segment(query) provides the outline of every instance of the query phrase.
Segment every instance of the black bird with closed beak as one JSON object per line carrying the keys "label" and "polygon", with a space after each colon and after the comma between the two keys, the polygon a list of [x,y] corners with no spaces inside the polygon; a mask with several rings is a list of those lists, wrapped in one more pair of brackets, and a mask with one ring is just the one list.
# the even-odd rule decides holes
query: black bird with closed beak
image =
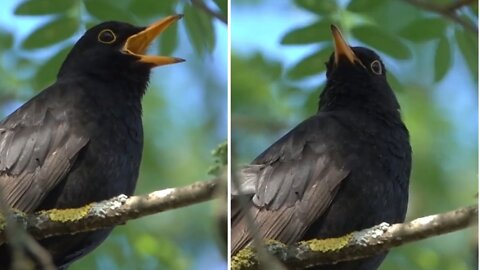
{"label": "black bird with closed beak", "polygon": [[[252,231],[245,213],[238,203],[238,196],[245,196],[249,201],[248,210],[257,228],[259,236],[264,239],[275,239],[289,245],[307,239],[337,237],[385,222],[396,223],[404,221],[407,209],[409,181],[411,166],[411,150],[408,131],[401,120],[399,104],[387,81],[385,68],[379,56],[371,50],[363,47],[349,47],[336,26],[331,27],[336,50],[327,63],[327,84],[321,95],[317,113],[301,123],[281,138],[261,154],[248,166],[243,169],[239,177],[241,189],[232,191],[232,255],[252,243]],[[387,254],[383,253],[374,257],[324,266],[314,266],[308,269],[335,270],[370,270],[377,269]]]}
{"label": "black bird with closed beak", "polygon": [[[105,200],[121,194],[132,195],[137,181],[143,146],[142,108],[141,101],[148,83],[151,69],[157,66],[183,62],[183,59],[145,54],[148,45],[168,26],[180,19],[182,15],[174,15],[163,19],[147,27],[137,27],[126,23],[113,21],[102,23],[88,30],[73,47],[60,69],[56,82],[23,105],[0,123],[0,189],[4,203],[11,207],[27,213],[48,209],[78,208],[92,202]],[[110,233],[111,229],[47,238],[38,242],[51,254],[55,267],[66,269],[71,263],[97,247]],[[0,247],[0,264],[3,269],[8,269],[11,262],[11,249],[5,244]],[[37,264],[36,269],[42,268]]]}

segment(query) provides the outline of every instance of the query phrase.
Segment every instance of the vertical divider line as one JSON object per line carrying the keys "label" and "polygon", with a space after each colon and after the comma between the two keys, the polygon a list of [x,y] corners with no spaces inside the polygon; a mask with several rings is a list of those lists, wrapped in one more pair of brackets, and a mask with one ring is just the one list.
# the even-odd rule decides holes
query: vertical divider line
{"label": "vertical divider line", "polygon": [[227,254],[227,265],[228,269],[231,269],[231,207],[231,187],[232,183],[231,179],[232,175],[232,125],[231,127],[232,121],[231,114],[232,110],[231,105],[231,96],[232,98],[231,89],[232,89],[231,84],[231,28],[232,30],[231,23],[231,0],[225,0],[228,1],[227,6],[227,50],[228,54],[227,59],[227,100],[228,104],[227,108],[228,114],[227,129],[228,127],[227,136],[227,147],[228,151],[227,172],[227,213]]}

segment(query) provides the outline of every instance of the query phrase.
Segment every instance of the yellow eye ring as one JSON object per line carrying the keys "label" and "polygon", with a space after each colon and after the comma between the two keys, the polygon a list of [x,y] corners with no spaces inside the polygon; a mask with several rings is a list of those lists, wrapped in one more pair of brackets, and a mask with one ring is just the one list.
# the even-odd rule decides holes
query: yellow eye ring
{"label": "yellow eye ring", "polygon": [[383,71],[382,70],[382,66],[379,60],[375,60],[371,63],[370,68],[371,66],[371,70],[374,74],[378,75],[381,75]]}
{"label": "yellow eye ring", "polygon": [[99,42],[107,44],[111,44],[115,42],[117,38],[115,34],[112,30],[108,29],[104,29],[98,34],[97,39]]}

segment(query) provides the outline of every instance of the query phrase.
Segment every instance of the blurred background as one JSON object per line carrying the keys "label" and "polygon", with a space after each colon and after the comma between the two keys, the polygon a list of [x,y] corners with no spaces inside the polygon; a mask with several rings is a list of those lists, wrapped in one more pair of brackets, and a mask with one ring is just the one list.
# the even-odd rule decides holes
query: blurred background
{"label": "blurred background", "polygon": [[[401,105],[403,118],[410,131],[414,161],[410,189],[410,198],[407,220],[477,203],[478,178],[477,173],[478,104],[477,1],[441,0],[400,0],[394,1],[372,0],[290,0],[286,1],[268,0],[233,0],[231,10],[232,60],[232,136],[235,165],[248,163],[296,124],[315,113],[319,95],[325,84],[325,62],[333,51],[329,24],[334,23],[338,25],[351,46],[366,46],[380,53],[387,68],[390,84],[395,91]],[[392,251],[380,269],[456,270],[477,269],[477,227],[405,245]],[[442,10],[441,14],[429,10]]]}
{"label": "blurred background", "polygon": [[[207,172],[213,163],[212,150],[227,138],[227,24],[221,20],[227,17],[227,0],[204,1],[144,0],[13,0],[1,2],[0,14],[0,115],[4,117],[24,102],[53,82],[60,65],[73,44],[89,27],[106,20],[121,20],[137,25],[147,25],[168,15],[181,13],[186,16],[167,30],[151,48],[150,53],[175,56],[187,59],[185,63],[162,67],[153,70],[149,89],[143,101],[144,108],[145,148],[136,194],[143,194],[160,189],[185,185],[204,179],[213,178]],[[72,265],[71,270],[90,269],[223,269],[227,269],[221,248],[215,210],[218,202],[208,202],[131,221],[124,226],[118,226],[104,244],[82,260]]]}

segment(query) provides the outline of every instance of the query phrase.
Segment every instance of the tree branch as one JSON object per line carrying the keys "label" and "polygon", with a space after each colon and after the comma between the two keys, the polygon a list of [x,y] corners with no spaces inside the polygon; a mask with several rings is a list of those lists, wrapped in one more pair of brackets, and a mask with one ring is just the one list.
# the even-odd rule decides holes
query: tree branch
{"label": "tree branch", "polygon": [[[220,179],[205,181],[200,181],[184,187],[164,189],[140,196],[133,196],[129,197],[121,195],[105,201],[92,203],[82,207],[74,209],[55,209],[42,211],[29,215],[19,212],[13,214],[18,221],[25,226],[27,231],[36,239],[40,239],[52,236],[66,234],[71,234],[111,227],[115,225],[123,224],[130,220],[157,213],[190,205],[213,199],[215,196],[215,191],[219,183]],[[0,244],[4,242],[6,238],[5,231],[5,222],[3,218],[0,223]]]}
{"label": "tree branch", "polygon": [[[411,242],[463,229],[476,223],[478,212],[478,206],[475,205],[440,214],[423,217],[406,223],[390,225],[385,223],[358,232],[354,232],[341,237],[328,239],[303,241],[291,246],[287,246],[276,241],[267,241],[266,248],[269,252],[274,255],[290,269],[302,269],[313,266],[325,264],[329,264],[368,257],[401,245]],[[247,247],[236,254],[232,259],[232,270],[260,269],[258,259],[254,248]]]}
{"label": "tree branch", "polygon": [[460,8],[464,6],[469,5],[475,3],[475,1],[473,0],[458,0],[446,6],[446,9],[451,11],[455,11]]}
{"label": "tree branch", "polygon": [[425,10],[436,13],[445,17],[461,25],[466,29],[477,34],[478,30],[477,25],[462,17],[457,14],[458,9],[466,5],[474,3],[474,0],[458,0],[448,5],[441,5],[434,3],[430,1],[420,0],[403,0],[412,5]]}
{"label": "tree branch", "polygon": [[214,11],[207,6],[203,1],[204,0],[191,0],[192,5],[202,10],[209,15],[219,20],[225,24],[227,25],[228,24],[227,19],[221,13]]}

